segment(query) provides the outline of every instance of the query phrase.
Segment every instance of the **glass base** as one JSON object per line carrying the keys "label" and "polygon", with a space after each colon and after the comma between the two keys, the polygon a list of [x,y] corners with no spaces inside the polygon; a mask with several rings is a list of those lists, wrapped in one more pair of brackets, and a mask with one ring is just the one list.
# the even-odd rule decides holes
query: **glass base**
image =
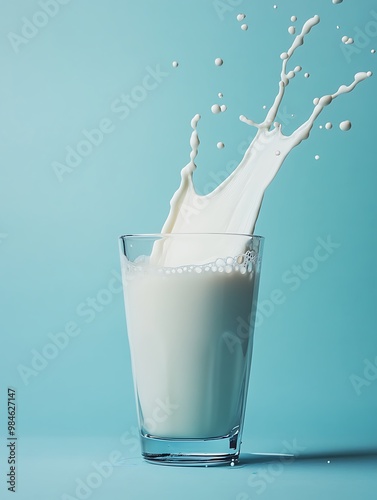
{"label": "glass base", "polygon": [[141,434],[141,441],[142,455],[145,460],[151,463],[162,465],[187,466],[201,466],[234,465],[238,462],[240,451],[240,436],[238,430],[232,434],[224,437],[204,439],[169,439],[146,435]]}

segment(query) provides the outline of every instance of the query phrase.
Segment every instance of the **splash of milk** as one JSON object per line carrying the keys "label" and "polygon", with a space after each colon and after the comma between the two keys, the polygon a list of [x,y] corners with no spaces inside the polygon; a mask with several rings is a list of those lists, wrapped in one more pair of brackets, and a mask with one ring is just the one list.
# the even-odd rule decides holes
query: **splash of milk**
{"label": "splash of milk", "polygon": [[[286,89],[290,81],[302,67],[298,66],[288,72],[287,65],[294,53],[304,42],[305,37],[309,34],[312,28],[320,22],[320,18],[316,15],[305,22],[300,33],[295,38],[289,50],[281,54],[282,64],[278,93],[263,122],[257,123],[241,114],[240,121],[256,128],[257,132],[239,165],[213,192],[203,196],[196,193],[193,181],[193,174],[196,168],[195,159],[198,153],[199,140],[197,132],[197,126],[200,116],[196,114],[191,123],[193,130],[190,141],[191,148],[190,161],[181,171],[181,183],[170,202],[171,208],[161,233],[236,233],[253,234],[265,191],[276,175],[288,154],[298,145],[309,136],[315,121],[322,111],[336,98],[351,91],[361,82],[371,76],[372,72],[360,72],[355,75],[353,81],[348,85],[341,85],[336,92],[315,99],[314,108],[308,119],[289,136],[282,134],[281,124],[275,121]],[[194,263],[210,262],[215,256],[204,248],[190,248],[186,251],[182,248],[177,252],[164,252],[163,260],[159,264],[170,265],[179,265],[189,259]],[[222,249],[222,254],[226,256],[236,254],[240,250],[229,247]]]}

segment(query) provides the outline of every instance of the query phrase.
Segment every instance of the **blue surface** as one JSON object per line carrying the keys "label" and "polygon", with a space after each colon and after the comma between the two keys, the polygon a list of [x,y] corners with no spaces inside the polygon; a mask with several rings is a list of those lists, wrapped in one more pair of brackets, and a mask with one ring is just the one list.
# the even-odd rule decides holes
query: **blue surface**
{"label": "blue surface", "polygon": [[[87,478],[94,460],[103,461],[117,448],[126,458],[139,456],[136,442],[119,443],[122,435],[137,425],[119,273],[117,238],[120,234],[159,231],[167,215],[170,197],[179,184],[179,170],[188,162],[191,117],[198,112],[203,116],[199,126],[201,142],[196,180],[202,192],[239,161],[253,130],[237,120],[241,113],[259,120],[276,95],[282,53],[293,41],[287,30],[292,14],[297,16],[296,28],[315,13],[322,19],[295,56],[292,65],[301,64],[304,70],[289,85],[280,117],[286,134],[292,132],[311,112],[313,98],[336,90],[340,84],[351,82],[355,72],[377,69],[377,7],[375,0],[347,0],[336,6],[330,0],[277,2],[230,0],[219,1],[127,0],[50,2],[49,15],[40,14],[43,2],[19,0],[0,7],[0,124],[1,175],[0,182],[0,421],[5,422],[7,386],[17,388],[18,498],[63,499],[65,493],[75,497],[75,478]],[[374,139],[376,99],[376,75],[323,111],[308,140],[291,153],[265,197],[256,232],[266,237],[257,330],[242,452],[282,452],[288,443],[297,442],[302,454],[324,458],[293,461],[263,492],[262,498],[376,498],[376,463],[370,458],[341,458],[340,454],[377,451],[376,417],[377,413],[376,262],[376,148]],[[181,470],[146,465],[133,457],[132,466],[120,464],[91,498],[212,498],[246,500],[260,495],[250,477],[260,469],[252,462],[234,470]],[[335,243],[314,271],[293,279],[296,266],[308,266],[318,244]],[[0,470],[6,469],[6,426],[0,428]],[[223,91],[227,112],[214,116],[209,109]],[[241,31],[235,15],[245,11],[250,30]],[[353,125],[349,132],[339,131],[338,123],[349,118]],[[82,142],[88,134],[96,145],[88,152]],[[340,40],[343,35],[354,37],[355,43],[346,47]],[[3,474],[0,483],[0,499],[8,494]],[[332,131],[318,128],[329,120],[335,125]],[[225,59],[222,68],[214,66],[216,56]],[[215,148],[219,139],[227,145],[222,151]],[[134,95],[132,106],[121,102]],[[71,155],[77,147],[85,156]],[[40,24],[37,31],[27,20]],[[332,454],[339,458],[326,464]]]}

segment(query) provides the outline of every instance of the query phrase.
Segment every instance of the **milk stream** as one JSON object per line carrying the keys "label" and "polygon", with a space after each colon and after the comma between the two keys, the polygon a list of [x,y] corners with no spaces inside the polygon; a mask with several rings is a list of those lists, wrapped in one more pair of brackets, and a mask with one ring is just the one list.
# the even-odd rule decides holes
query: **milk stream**
{"label": "milk stream", "polygon": [[[353,81],[347,85],[341,85],[335,92],[316,99],[312,113],[289,137],[282,133],[281,124],[275,121],[287,87],[291,80],[301,69],[300,65],[288,71],[288,64],[295,52],[304,42],[305,38],[320,21],[320,16],[316,15],[306,21],[301,31],[295,38],[289,49],[281,54],[282,64],[278,92],[272,105],[268,111],[263,122],[257,123],[241,114],[240,119],[244,123],[256,128],[257,132],[236,169],[212,192],[206,195],[197,194],[193,180],[193,174],[196,168],[195,159],[198,153],[199,141],[197,127],[200,116],[196,115],[192,121],[191,147],[190,162],[181,170],[181,182],[170,203],[170,211],[161,233],[253,233],[265,191],[276,175],[288,154],[304,140],[308,138],[314,123],[325,107],[340,95],[350,92],[361,82],[373,74],[369,72],[360,72],[355,75]],[[181,260],[165,253],[159,256],[158,262],[163,265],[172,265]],[[214,257],[201,250],[195,255],[191,253],[191,259],[199,263],[207,261]],[[234,248],[224,249],[226,255],[232,255]],[[183,260],[189,257],[182,255]]]}

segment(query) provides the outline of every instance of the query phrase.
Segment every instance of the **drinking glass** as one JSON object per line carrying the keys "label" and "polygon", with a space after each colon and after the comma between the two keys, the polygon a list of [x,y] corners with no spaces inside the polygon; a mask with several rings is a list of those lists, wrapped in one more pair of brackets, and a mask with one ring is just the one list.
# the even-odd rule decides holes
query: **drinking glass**
{"label": "drinking glass", "polygon": [[120,237],[120,250],[127,325],[143,458],[153,463],[177,465],[210,465],[236,463],[239,457],[251,363],[254,327],[263,245],[263,237],[244,234],[172,234],[126,235]]}

